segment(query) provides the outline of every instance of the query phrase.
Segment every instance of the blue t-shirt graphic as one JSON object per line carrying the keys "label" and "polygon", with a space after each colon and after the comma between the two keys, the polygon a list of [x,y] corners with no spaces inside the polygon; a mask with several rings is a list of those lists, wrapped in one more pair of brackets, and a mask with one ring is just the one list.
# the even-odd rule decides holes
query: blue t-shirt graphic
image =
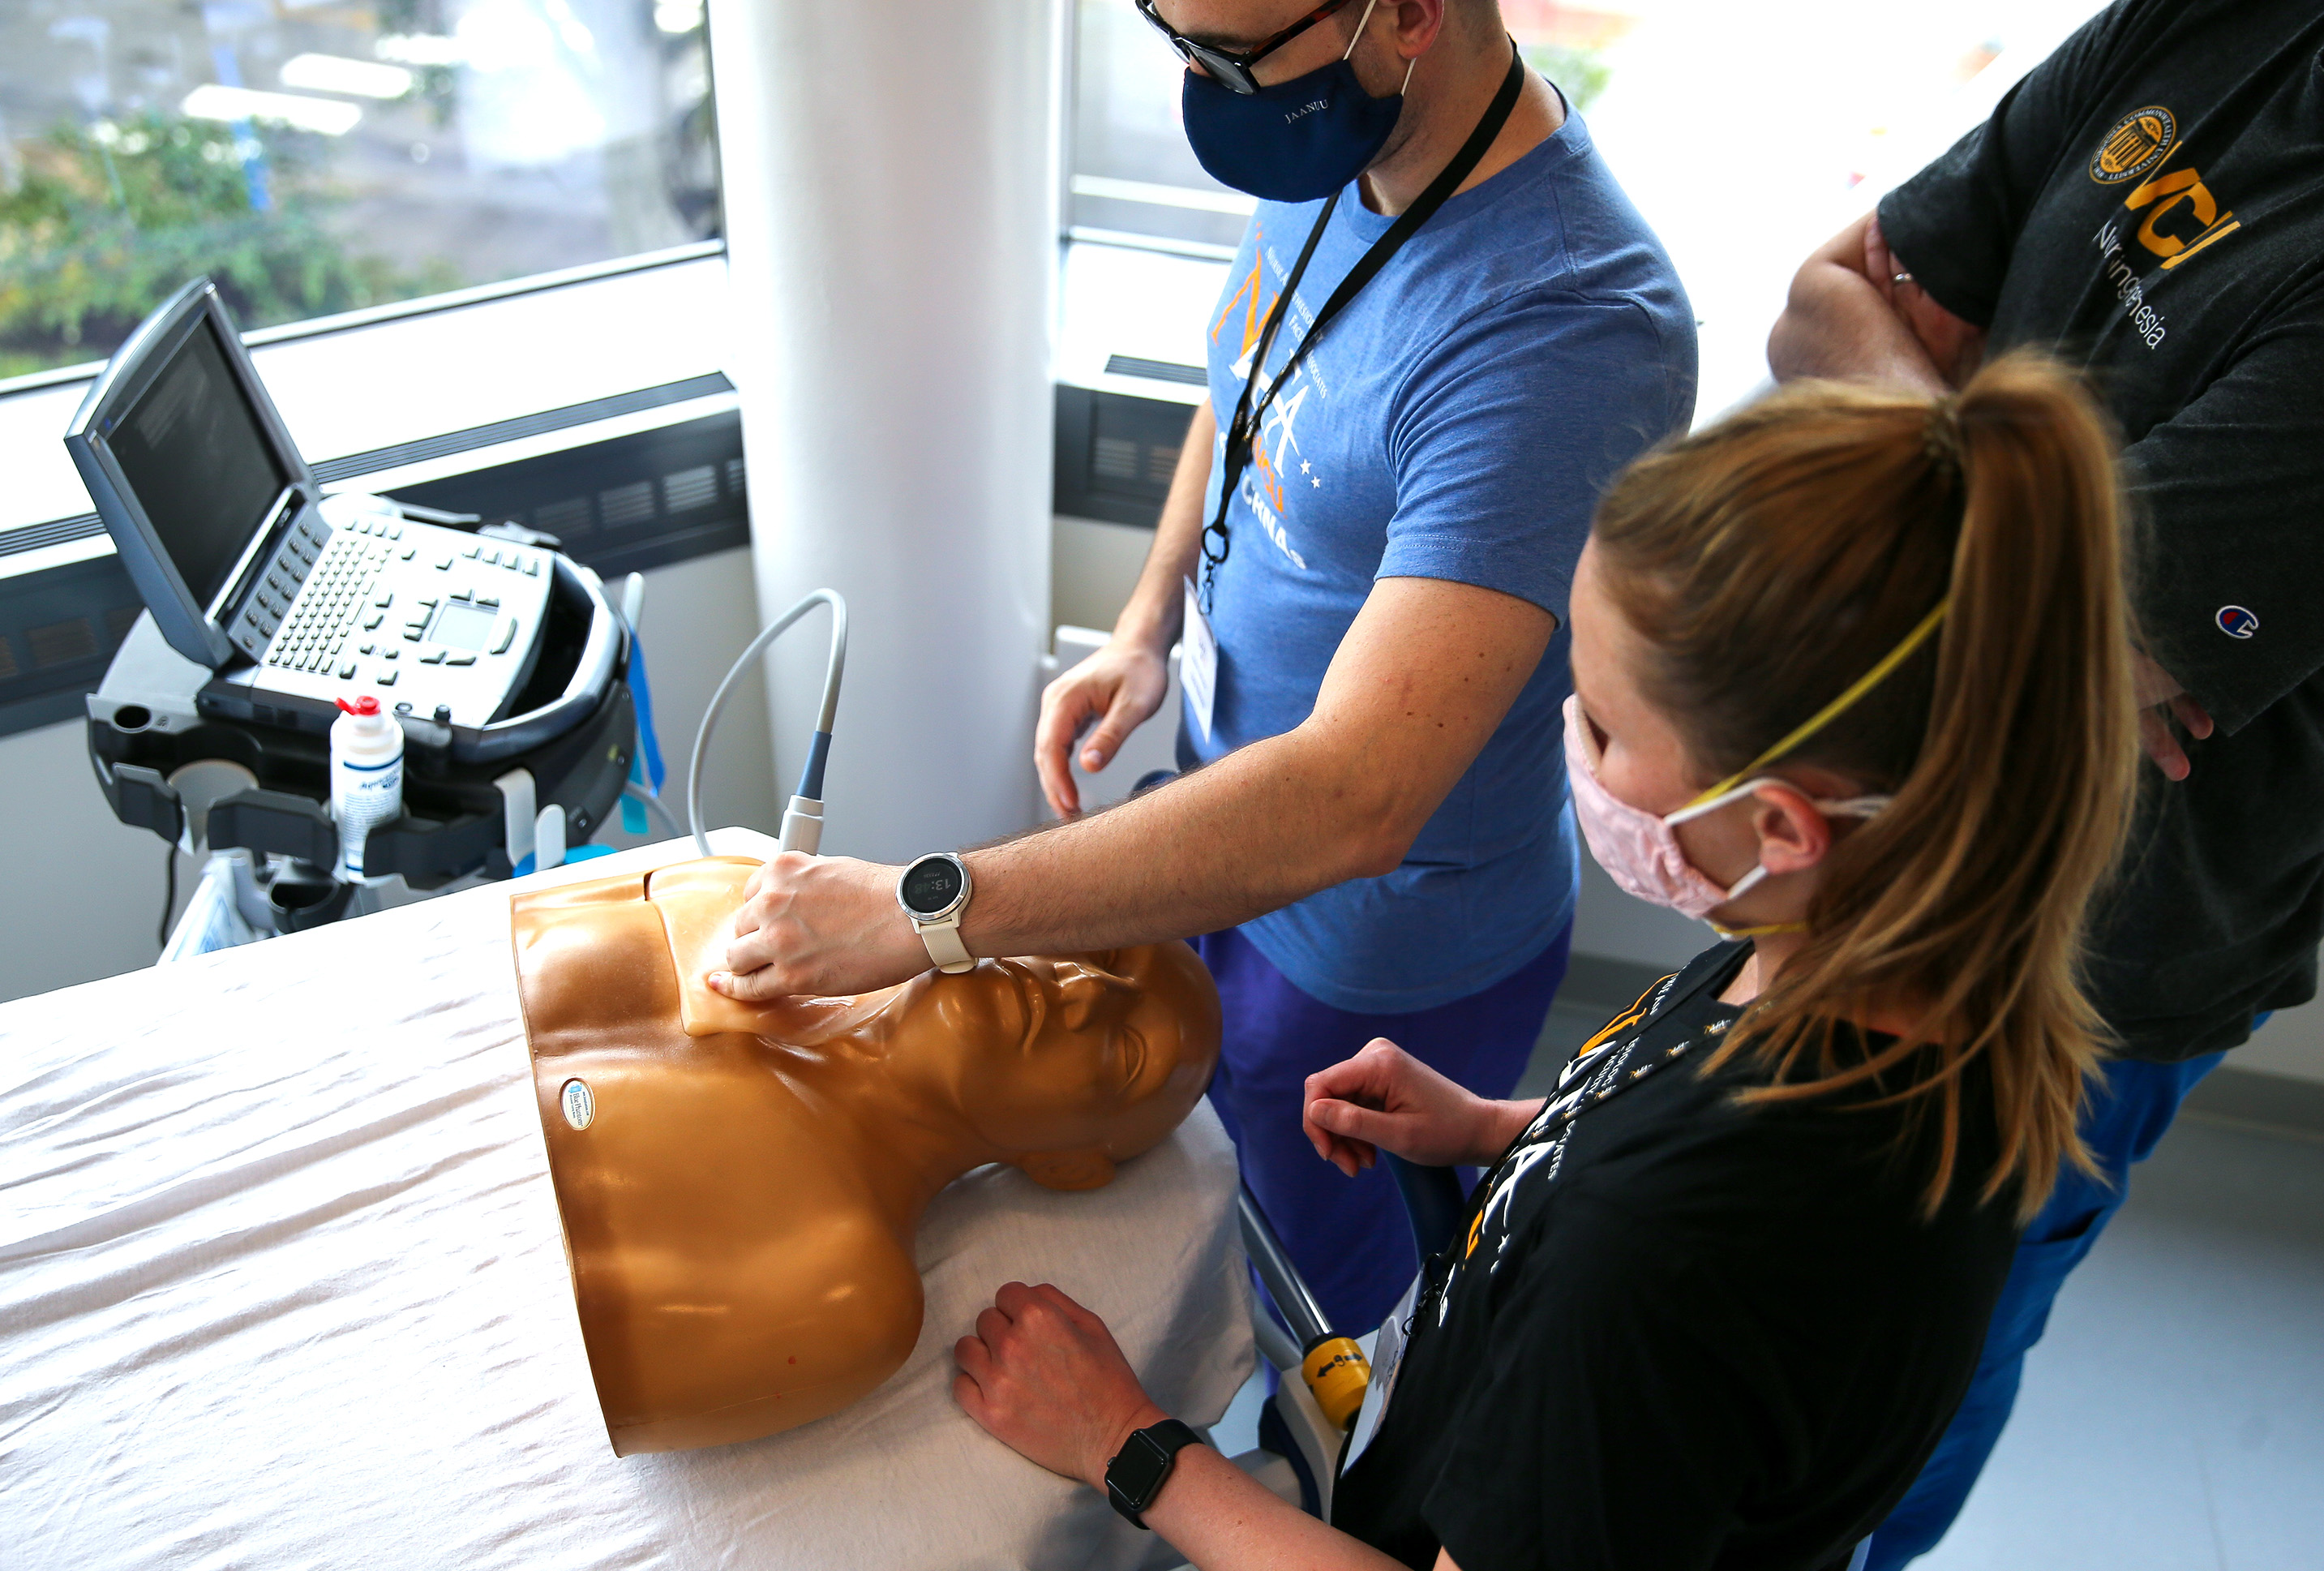
{"label": "blue t-shirt graphic", "polygon": [[[1542,950],[1572,916],[1578,865],[1562,753],[1569,584],[1599,492],[1630,457],[1692,419],[1697,357],[1693,317],[1672,263],[1570,111],[1561,130],[1511,167],[1445,203],[1340,314],[1272,402],[1226,519],[1232,546],[1216,578],[1211,620],[1220,651],[1212,734],[1204,740],[1187,716],[1178,744],[1185,764],[1295,728],[1309,716],[1328,664],[1378,577],[1422,577],[1473,584],[1526,598],[1558,616],[1562,629],[1503,722],[1392,873],[1345,883],[1246,924],[1242,931],[1287,978],[1319,1001],[1354,1012],[1402,1012],[1434,1007],[1491,986]],[[1251,349],[1323,204],[1260,203],[1247,230],[1209,331],[1209,394],[1222,430],[1237,407]],[[1390,225],[1350,186],[1319,244],[1268,358],[1278,371],[1335,285]],[[1217,513],[1223,439],[1214,451],[1205,521]]]}

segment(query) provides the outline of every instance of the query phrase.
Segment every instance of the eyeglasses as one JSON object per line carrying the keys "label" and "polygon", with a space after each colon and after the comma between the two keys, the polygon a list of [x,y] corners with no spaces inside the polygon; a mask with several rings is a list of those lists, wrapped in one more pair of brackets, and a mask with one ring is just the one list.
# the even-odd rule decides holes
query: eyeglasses
{"label": "eyeglasses", "polygon": [[1254,95],[1262,90],[1251,69],[1265,57],[1351,4],[1353,0],[1328,0],[1285,30],[1277,32],[1249,51],[1230,51],[1195,42],[1176,32],[1157,14],[1157,0],[1134,0],[1140,14],[1167,38],[1180,56],[1190,65],[1198,65],[1229,89],[1242,95]]}

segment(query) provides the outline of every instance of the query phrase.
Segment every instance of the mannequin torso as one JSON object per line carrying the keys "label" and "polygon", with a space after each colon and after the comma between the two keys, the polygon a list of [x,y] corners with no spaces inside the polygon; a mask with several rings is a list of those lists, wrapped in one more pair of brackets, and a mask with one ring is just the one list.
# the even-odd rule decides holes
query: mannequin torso
{"label": "mannequin torso", "polygon": [[544,1130],[592,1371],[614,1448],[619,1455],[740,1441],[793,1428],[853,1402],[902,1365],[920,1331],[921,1290],[911,1239],[928,1200],[960,1174],[989,1161],[1010,1162],[1051,1188],[1092,1188],[1171,1132],[1202,1095],[1216,1058],[1220,1022],[1215,990],[1190,948],[1175,943],[1069,958],[989,959],[954,977],[934,973],[862,996],[742,1004],[708,991],[700,979],[722,956],[752,862],[715,859],[527,894],[512,902],[517,970]]}

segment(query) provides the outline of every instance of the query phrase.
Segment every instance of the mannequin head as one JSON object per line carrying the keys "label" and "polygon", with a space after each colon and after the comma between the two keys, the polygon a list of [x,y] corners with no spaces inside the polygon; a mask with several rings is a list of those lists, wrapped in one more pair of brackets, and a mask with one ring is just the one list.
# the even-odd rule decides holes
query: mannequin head
{"label": "mannequin head", "polygon": [[1201,1095],[1215,1060],[1219,1027],[1216,996],[1200,963],[1183,944],[1073,956],[987,960],[960,977],[931,972],[903,986],[889,1008],[897,1016],[896,1041],[948,1080],[949,1099],[981,1139],[998,1150],[1027,1153],[1019,1162],[1035,1178],[1057,1188],[1093,1187],[1111,1178],[1113,1163],[1138,1155],[1168,1135]]}

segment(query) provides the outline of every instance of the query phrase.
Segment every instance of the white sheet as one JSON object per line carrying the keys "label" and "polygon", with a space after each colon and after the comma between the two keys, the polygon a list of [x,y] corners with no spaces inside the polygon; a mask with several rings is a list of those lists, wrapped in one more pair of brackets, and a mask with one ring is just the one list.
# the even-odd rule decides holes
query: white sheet
{"label": "white sheet", "polygon": [[[1234,1229],[1232,1154],[1206,1103],[1176,1136],[1094,1194],[1052,1194],[1003,1168],[973,1173],[935,1202],[918,1238],[928,1312],[906,1369],[856,1407],[788,1434],[739,1446],[616,1460],[588,1384],[513,993],[504,884],[0,1007],[0,1558],[11,1567],[600,1566],[1130,1566],[1158,1545],[1120,1521],[1095,1493],[1047,1474],[986,1437],[951,1402],[949,1348],[1004,1280],[1053,1280],[1106,1317],[1159,1402],[1194,1423],[1214,1422],[1251,1366],[1246,1280]],[[549,882],[683,859],[677,843],[543,875]],[[721,852],[768,855],[765,837],[731,830],[715,838]]]}

